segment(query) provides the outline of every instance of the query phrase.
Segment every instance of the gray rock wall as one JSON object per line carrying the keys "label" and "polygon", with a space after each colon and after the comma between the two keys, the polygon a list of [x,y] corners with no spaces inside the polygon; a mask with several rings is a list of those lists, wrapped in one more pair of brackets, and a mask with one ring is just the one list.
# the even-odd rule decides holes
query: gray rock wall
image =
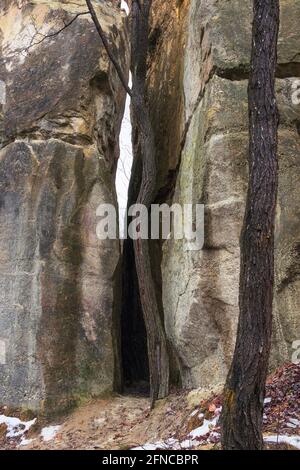
{"label": "gray rock wall", "polygon": [[[67,29],[55,34],[76,15],[86,10],[85,1],[5,0],[0,5],[0,323],[0,403],[16,407],[26,407],[47,413],[56,413],[88,398],[110,392],[120,385],[119,329],[120,253],[118,241],[99,241],[96,237],[96,207],[103,202],[116,204],[114,178],[118,156],[118,138],[125,97],[124,92],[88,16],[80,15]],[[148,82],[149,100],[156,137],[158,167],[157,202],[205,203],[205,248],[198,252],[185,251],[181,241],[166,240],[159,251],[157,242],[152,247],[154,266],[160,264],[162,272],[162,298],[167,336],[178,363],[184,387],[212,386],[224,381],[233,351],[238,315],[239,242],[247,185],[248,116],[247,111],[247,75],[249,68],[252,4],[251,0],[153,0],[153,9]],[[281,24],[277,88],[281,120],[279,135],[280,179],[276,229],[276,293],[274,303],[274,324],[271,367],[291,359],[293,341],[300,339],[300,280],[299,153],[300,106],[291,101],[292,82],[300,75],[299,0],[281,1]],[[128,66],[126,19],[114,2],[107,1],[96,7],[104,28],[125,71]],[[161,280],[157,274],[158,291]]]}
{"label": "gray rock wall", "polygon": [[[89,15],[81,15],[68,27],[56,35],[58,31],[76,15],[87,10],[84,0],[60,2],[46,1],[1,1],[0,16],[1,57],[0,62],[0,341],[0,402],[12,406],[28,407],[46,413],[59,412],[84,399],[112,391],[120,382],[120,363],[118,341],[118,296],[113,294],[120,289],[118,269],[120,258],[119,241],[99,241],[96,236],[96,209],[102,202],[116,204],[114,177],[119,150],[118,137],[125,99],[124,92],[103,48]],[[96,9],[110,41],[118,50],[125,73],[128,66],[126,16],[111,2],[105,2]]]}
{"label": "gray rock wall", "polygon": [[[149,93],[158,151],[159,173],[157,188],[159,202],[204,203],[206,207],[205,224],[205,247],[200,252],[187,252],[180,241],[168,240],[162,244],[162,287],[166,329],[169,340],[177,356],[184,386],[210,386],[224,381],[233,352],[238,315],[239,237],[243,219],[247,180],[248,122],[247,99],[247,74],[249,69],[252,8],[252,1],[198,0],[170,1],[167,10],[164,1],[154,0],[156,13],[153,18],[152,30],[157,40],[153,48],[149,74]],[[299,134],[300,106],[292,103],[292,83],[300,74],[300,39],[297,19],[300,14],[300,2],[293,0],[281,1],[281,24],[277,88],[281,120],[279,135],[280,176],[276,228],[276,292],[274,304],[274,328],[271,367],[291,359],[293,341],[300,339],[300,264],[299,251],[300,241],[299,192],[300,174],[300,139]]]}

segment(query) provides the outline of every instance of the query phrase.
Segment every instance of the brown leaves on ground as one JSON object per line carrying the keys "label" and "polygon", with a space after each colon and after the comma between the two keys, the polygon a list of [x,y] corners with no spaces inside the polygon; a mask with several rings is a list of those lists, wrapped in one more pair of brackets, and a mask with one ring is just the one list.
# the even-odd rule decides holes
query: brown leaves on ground
{"label": "brown leaves on ground", "polygon": [[[103,449],[110,450],[117,449],[122,450],[140,446],[148,442],[166,441],[170,438],[174,438],[181,442],[189,438],[189,433],[202,426],[205,420],[211,420],[218,415],[222,404],[222,395],[216,395],[207,400],[203,400],[195,407],[188,403],[186,390],[171,394],[169,398],[158,402],[154,410],[150,412],[148,399],[144,397],[132,396],[116,396],[106,400],[96,400],[82,406],[66,417],[57,422],[49,424],[61,424],[59,431],[54,439],[45,443],[39,435],[40,429],[32,429],[26,437],[34,439],[32,443],[23,449]],[[287,364],[276,371],[267,381],[264,420],[264,432],[272,434],[300,435],[300,365]],[[197,448],[205,450],[220,448],[219,439],[219,422],[206,435],[199,438]],[[0,449],[16,449],[21,439],[6,439],[6,425],[0,425]],[[265,448],[290,448],[285,444],[268,444]],[[8,415],[7,410],[1,409],[1,413]]]}
{"label": "brown leaves on ground", "polygon": [[264,420],[264,431],[282,434],[300,434],[300,364],[286,364],[269,377],[266,388],[266,398]]}

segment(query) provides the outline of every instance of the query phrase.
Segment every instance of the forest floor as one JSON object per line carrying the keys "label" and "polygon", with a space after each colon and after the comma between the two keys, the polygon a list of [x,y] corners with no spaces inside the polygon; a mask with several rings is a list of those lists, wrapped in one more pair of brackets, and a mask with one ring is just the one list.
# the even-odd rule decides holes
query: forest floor
{"label": "forest floor", "polygon": [[[216,390],[183,391],[171,394],[169,398],[158,402],[154,410],[150,412],[148,398],[136,395],[116,396],[106,399],[92,401],[75,410],[69,415],[51,423],[27,421],[21,414],[8,418],[5,408],[0,409],[0,449],[59,449],[82,449],[107,450],[144,449],[148,450],[161,449],[201,449],[205,450],[220,449],[220,435],[219,420],[222,404],[222,395]],[[288,364],[279,369],[268,378],[264,417],[264,438],[267,449],[300,449],[300,365]]]}

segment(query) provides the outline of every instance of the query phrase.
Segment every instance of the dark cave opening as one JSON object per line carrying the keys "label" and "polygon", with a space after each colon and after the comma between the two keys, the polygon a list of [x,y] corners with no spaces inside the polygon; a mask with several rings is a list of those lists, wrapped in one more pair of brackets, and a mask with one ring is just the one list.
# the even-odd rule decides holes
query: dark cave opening
{"label": "dark cave opening", "polygon": [[146,330],[141,307],[134,255],[133,244],[132,239],[124,240],[123,251],[122,288],[121,323],[121,351],[123,379],[123,392],[144,395],[149,395],[149,372]]}

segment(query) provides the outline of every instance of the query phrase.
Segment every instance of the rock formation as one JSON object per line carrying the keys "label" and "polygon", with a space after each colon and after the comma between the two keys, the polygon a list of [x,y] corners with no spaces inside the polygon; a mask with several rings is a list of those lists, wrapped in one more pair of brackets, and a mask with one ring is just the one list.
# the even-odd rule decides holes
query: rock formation
{"label": "rock formation", "polygon": [[[182,241],[167,240],[162,245],[161,257],[162,281],[162,296],[167,334],[178,361],[183,385],[195,387],[213,385],[224,381],[233,351],[238,314],[239,238],[243,218],[247,179],[248,122],[247,105],[247,75],[249,68],[251,35],[252,1],[194,0],[154,0],[148,85],[153,124],[156,130],[157,156],[159,171],[157,186],[157,202],[205,203],[205,245],[202,251],[185,251]],[[297,20],[300,14],[299,1],[281,1],[281,29],[279,41],[278,76],[277,84],[281,123],[279,132],[280,180],[276,236],[276,294],[274,302],[274,343],[271,366],[291,359],[293,341],[300,339],[300,220],[299,216],[300,150],[299,126],[300,120],[300,106],[292,103],[292,83],[300,74],[300,41]]]}
{"label": "rock formation", "polygon": [[[96,236],[96,209],[101,202],[116,204],[115,173],[119,154],[118,139],[125,98],[125,93],[86,11],[85,1],[3,0],[0,7],[0,323],[0,403],[16,407],[27,407],[43,413],[58,413],[87,398],[111,392],[120,388],[123,363],[123,376],[130,381],[147,380],[147,347],[130,240],[125,243],[123,269],[123,313],[121,322],[121,254],[118,240],[99,241]],[[239,244],[247,185],[248,119],[247,100],[247,78],[249,70],[252,0],[153,0],[148,73],[148,98],[156,139],[158,170],[156,203],[205,203],[205,245],[202,251],[186,251],[181,240],[151,241],[151,252],[158,299],[165,324],[171,352],[173,380],[179,376],[184,387],[211,387],[224,381],[233,352],[238,314]],[[274,301],[274,328],[271,367],[292,359],[293,342],[300,339],[300,191],[300,105],[292,102],[292,85],[300,75],[299,1],[282,0],[277,85],[281,123],[279,133],[280,178],[276,234],[276,293]],[[95,2],[103,28],[124,72],[128,72],[129,59],[127,23],[117,1]],[[141,169],[138,160],[134,165],[128,201],[135,202]],[[122,361],[120,342],[122,329]]]}
{"label": "rock formation", "polygon": [[[99,241],[96,236],[96,209],[102,202],[116,204],[114,178],[119,151],[118,138],[124,106],[125,93],[113,68],[109,61],[89,15],[84,1],[4,0],[0,8],[1,59],[0,64],[0,224],[0,399],[2,404],[26,407],[47,413],[62,411],[79,401],[111,391],[120,385],[120,363],[118,337],[120,275],[119,270],[120,254],[118,241]],[[122,69],[128,73],[129,56],[125,16],[115,2],[105,1],[96,7],[111,45],[117,50]]]}

